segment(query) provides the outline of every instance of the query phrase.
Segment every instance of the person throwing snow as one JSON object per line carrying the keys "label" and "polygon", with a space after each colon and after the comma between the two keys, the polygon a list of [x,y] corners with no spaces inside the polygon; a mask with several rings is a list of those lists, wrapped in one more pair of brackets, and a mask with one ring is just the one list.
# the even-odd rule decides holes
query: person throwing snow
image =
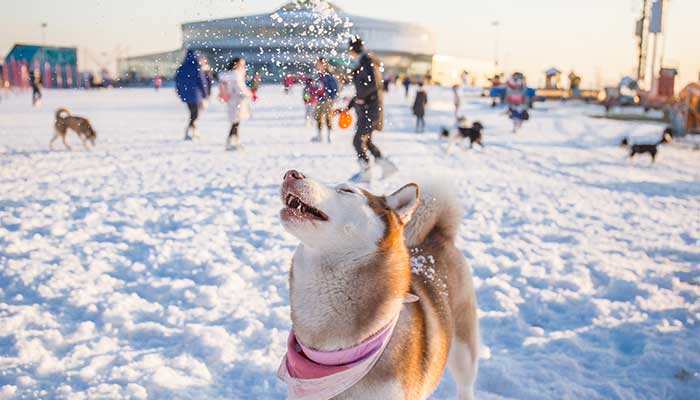
{"label": "person throwing snow", "polygon": [[355,36],[350,39],[348,53],[357,61],[357,65],[352,72],[352,79],[357,93],[342,112],[354,107],[357,117],[356,131],[353,142],[360,167],[360,171],[351,177],[352,182],[369,182],[371,178],[370,159],[367,153],[369,151],[373,155],[375,163],[382,168],[382,179],[397,172],[397,167],[391,162],[383,157],[379,149],[372,141],[372,135],[375,130],[381,131],[383,123],[383,101],[382,78],[379,68],[381,62],[371,54],[365,51],[364,43],[360,37]]}

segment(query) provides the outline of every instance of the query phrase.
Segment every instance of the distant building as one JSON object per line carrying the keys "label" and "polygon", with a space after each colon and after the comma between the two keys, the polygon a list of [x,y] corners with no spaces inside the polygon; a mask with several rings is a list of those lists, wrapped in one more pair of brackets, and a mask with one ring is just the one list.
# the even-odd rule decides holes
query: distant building
{"label": "distant building", "polygon": [[[191,48],[199,51],[215,71],[221,71],[229,59],[235,56],[245,57],[251,71],[260,71],[267,80],[278,80],[288,73],[306,72],[312,67],[314,60],[320,56],[326,56],[334,65],[347,65],[346,53],[349,34],[358,34],[366,43],[367,48],[376,54],[383,62],[385,74],[390,75],[414,71],[421,74],[429,73],[435,51],[435,38],[433,33],[420,25],[350,15],[329,2],[294,1],[270,13],[215,20],[186,23],[182,25],[183,40],[182,49]],[[121,78],[150,79],[157,75],[162,75],[169,79],[178,65],[183,49],[170,52],[123,59],[119,61],[119,74]]]}
{"label": "distant building", "polygon": [[147,55],[118,59],[117,64],[118,76],[129,81],[149,81],[158,76],[172,78],[184,58],[185,53],[185,49],[176,49],[178,50]]}
{"label": "distant building", "polygon": [[69,88],[80,86],[77,59],[77,49],[72,47],[61,47],[15,44],[5,58],[3,74],[12,86],[23,86],[27,83],[30,71],[41,74],[43,85],[49,87]]}

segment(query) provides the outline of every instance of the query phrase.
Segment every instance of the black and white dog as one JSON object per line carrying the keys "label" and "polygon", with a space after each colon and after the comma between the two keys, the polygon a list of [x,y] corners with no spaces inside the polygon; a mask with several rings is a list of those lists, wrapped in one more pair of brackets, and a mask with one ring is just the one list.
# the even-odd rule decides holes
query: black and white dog
{"label": "black and white dog", "polygon": [[452,135],[448,129],[443,127],[441,131],[440,137],[449,140],[447,151],[449,151],[453,145],[458,144],[458,142],[463,142],[469,139],[469,149],[473,148],[474,143],[480,144],[478,146],[484,147],[482,143],[482,136],[483,125],[478,121],[474,122],[470,127],[466,126],[466,119],[463,117],[459,117],[456,130]]}
{"label": "black and white dog", "polygon": [[620,144],[621,147],[630,147],[629,157],[632,158],[637,154],[649,153],[653,162],[651,163],[655,162],[655,158],[658,151],[658,145],[665,143],[669,143],[672,139],[672,132],[671,128],[666,128],[663,133],[662,136],[658,142],[649,144],[634,144],[630,145],[628,138],[623,138]]}

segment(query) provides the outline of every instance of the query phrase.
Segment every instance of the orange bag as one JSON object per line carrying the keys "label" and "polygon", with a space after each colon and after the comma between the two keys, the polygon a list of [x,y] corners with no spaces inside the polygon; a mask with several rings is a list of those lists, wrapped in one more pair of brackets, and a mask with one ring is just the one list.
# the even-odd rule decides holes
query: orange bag
{"label": "orange bag", "polygon": [[351,126],[352,122],[352,117],[350,113],[346,111],[339,113],[338,124],[339,128],[344,129],[346,129]]}

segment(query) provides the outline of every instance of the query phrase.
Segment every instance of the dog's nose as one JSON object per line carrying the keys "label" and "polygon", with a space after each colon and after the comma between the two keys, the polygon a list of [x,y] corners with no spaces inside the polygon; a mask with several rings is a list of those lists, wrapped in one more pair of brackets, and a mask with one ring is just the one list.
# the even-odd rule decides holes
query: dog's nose
{"label": "dog's nose", "polygon": [[302,173],[296,170],[288,170],[285,174],[283,179],[286,181],[286,180],[291,179],[304,179],[305,177]]}

